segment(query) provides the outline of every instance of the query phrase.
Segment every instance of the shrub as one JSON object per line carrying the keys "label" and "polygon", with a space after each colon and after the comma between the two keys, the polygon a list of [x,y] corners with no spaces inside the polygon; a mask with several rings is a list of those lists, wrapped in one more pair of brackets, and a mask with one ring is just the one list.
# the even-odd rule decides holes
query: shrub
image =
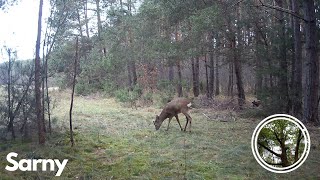
{"label": "shrub", "polygon": [[103,87],[102,87],[105,93],[111,96],[115,96],[115,92],[117,88],[117,86],[113,83],[109,81],[106,81],[103,85]]}
{"label": "shrub", "polygon": [[85,82],[80,79],[76,85],[75,88],[75,92],[78,94],[83,95],[87,95],[91,93],[92,91],[92,89],[91,89],[89,84],[83,83]]}
{"label": "shrub", "polygon": [[115,98],[119,101],[124,103],[129,101],[129,91],[126,89],[122,89],[115,91]]}

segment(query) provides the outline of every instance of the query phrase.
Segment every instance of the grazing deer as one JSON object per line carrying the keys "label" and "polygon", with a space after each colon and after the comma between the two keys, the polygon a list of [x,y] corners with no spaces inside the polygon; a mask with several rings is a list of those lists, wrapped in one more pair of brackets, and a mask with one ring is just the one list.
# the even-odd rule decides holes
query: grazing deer
{"label": "grazing deer", "polygon": [[190,122],[189,129],[191,133],[191,123],[192,119],[190,115],[188,114],[188,110],[191,109],[191,101],[185,98],[177,98],[166,104],[159,116],[157,114],[156,119],[154,122],[155,128],[157,130],[158,130],[165,119],[169,118],[168,127],[167,125],[167,130],[169,129],[169,125],[171,121],[172,118],[175,117],[180,127],[181,131],[183,131],[178,116],[179,113],[183,113],[186,117],[187,121],[184,130],[185,132],[188,124]]}

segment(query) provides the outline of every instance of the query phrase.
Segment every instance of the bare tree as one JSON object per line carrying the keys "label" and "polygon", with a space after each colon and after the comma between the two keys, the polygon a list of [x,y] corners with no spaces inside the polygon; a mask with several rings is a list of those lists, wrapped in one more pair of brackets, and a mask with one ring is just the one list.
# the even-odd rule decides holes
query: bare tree
{"label": "bare tree", "polygon": [[12,87],[12,67],[13,63],[11,55],[12,51],[12,49],[10,48],[6,48],[6,49],[8,56],[8,60],[7,77],[7,92],[8,102],[7,100],[8,114],[9,122],[8,127],[8,131],[12,133],[12,138],[15,139],[15,133],[13,125],[14,117],[12,112],[13,110],[13,100],[11,99],[12,95],[11,93]]}
{"label": "bare tree", "polygon": [[74,94],[76,82],[77,68],[77,63],[79,56],[78,58],[79,54],[78,51],[79,47],[77,46],[79,46],[78,39],[78,35],[76,38],[76,51],[74,63],[74,68],[73,77],[72,88],[71,101],[69,115],[70,134],[71,147],[72,146],[74,146],[73,128],[72,125],[72,114],[74,98]]}
{"label": "bare tree", "polygon": [[38,28],[36,45],[36,49],[35,68],[35,91],[36,107],[36,111],[38,128],[39,144],[43,145],[44,144],[46,140],[45,133],[44,119],[42,111],[42,109],[41,92],[40,87],[41,89],[41,74],[40,55],[40,50],[41,32],[42,12],[43,4],[43,0],[40,0],[39,6],[38,23]]}

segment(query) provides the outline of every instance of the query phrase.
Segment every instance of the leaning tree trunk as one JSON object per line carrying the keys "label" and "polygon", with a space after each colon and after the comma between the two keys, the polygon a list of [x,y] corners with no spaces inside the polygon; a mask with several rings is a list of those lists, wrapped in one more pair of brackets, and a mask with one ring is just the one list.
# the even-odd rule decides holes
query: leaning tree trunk
{"label": "leaning tree trunk", "polygon": [[41,93],[40,89],[41,85],[41,74],[40,55],[40,51],[41,31],[42,11],[43,4],[43,0],[40,0],[39,6],[38,23],[38,28],[36,45],[36,49],[35,68],[35,92],[36,110],[37,122],[38,128],[39,144],[44,144],[46,139],[45,134],[44,123],[43,118],[42,108]]}
{"label": "leaning tree trunk", "polygon": [[306,56],[305,61],[303,65],[303,70],[304,74],[303,79],[303,122],[307,123],[308,122],[319,123],[318,114],[318,98],[319,76],[319,63],[317,55],[317,46],[318,40],[316,36],[317,28],[316,23],[315,8],[313,0],[303,0],[303,5],[305,24],[306,51]]}

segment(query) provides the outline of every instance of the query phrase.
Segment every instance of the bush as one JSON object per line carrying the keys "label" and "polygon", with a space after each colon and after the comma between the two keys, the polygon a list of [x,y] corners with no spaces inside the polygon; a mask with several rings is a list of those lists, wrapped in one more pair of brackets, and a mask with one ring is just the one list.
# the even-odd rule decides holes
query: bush
{"label": "bush", "polygon": [[83,83],[85,82],[80,79],[76,85],[75,87],[75,91],[77,94],[84,95],[89,95],[92,91],[92,90],[89,86],[89,84]]}
{"label": "bush", "polygon": [[115,96],[115,92],[117,88],[117,86],[112,83],[113,82],[107,81],[103,84],[103,87],[102,87],[105,93],[106,93],[111,96]]}
{"label": "bush", "polygon": [[144,94],[143,95],[142,97],[143,101],[148,102],[153,102],[153,93],[149,92]]}
{"label": "bush", "polygon": [[115,98],[119,101],[123,103],[128,102],[129,100],[129,91],[126,89],[121,89],[116,91],[115,92]]}

